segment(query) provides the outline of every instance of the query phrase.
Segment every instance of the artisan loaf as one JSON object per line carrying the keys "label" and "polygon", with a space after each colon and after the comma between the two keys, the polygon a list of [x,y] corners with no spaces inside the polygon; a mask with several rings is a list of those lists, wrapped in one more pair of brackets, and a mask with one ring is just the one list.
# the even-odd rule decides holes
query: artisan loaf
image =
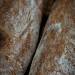
{"label": "artisan loaf", "polygon": [[46,24],[42,38],[38,47],[32,63],[29,75],[75,75],[75,0],[56,0],[53,6],[48,20]]}
{"label": "artisan loaf", "polygon": [[42,13],[41,15],[42,9],[42,0],[38,1],[40,0],[35,1],[37,0],[0,0],[0,75],[23,75],[25,72],[30,61],[32,56],[35,51],[36,46],[38,39],[40,25],[41,19]]}

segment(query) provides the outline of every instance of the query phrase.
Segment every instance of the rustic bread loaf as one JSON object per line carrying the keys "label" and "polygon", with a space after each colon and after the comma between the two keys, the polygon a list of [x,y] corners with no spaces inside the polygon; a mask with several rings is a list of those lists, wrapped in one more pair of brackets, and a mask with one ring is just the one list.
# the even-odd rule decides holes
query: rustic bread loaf
{"label": "rustic bread loaf", "polygon": [[56,0],[56,1],[53,7],[52,8],[52,12],[51,10],[50,16],[46,25],[44,31],[42,38],[37,50],[34,58],[32,63],[29,75],[75,75],[75,0]]}
{"label": "rustic bread loaf", "polygon": [[26,70],[26,69],[33,54],[35,50],[36,45],[39,33],[40,24],[41,18],[42,14],[41,16],[42,4],[42,0],[38,1],[40,0],[35,1],[37,0],[0,0],[0,75],[23,75]]}

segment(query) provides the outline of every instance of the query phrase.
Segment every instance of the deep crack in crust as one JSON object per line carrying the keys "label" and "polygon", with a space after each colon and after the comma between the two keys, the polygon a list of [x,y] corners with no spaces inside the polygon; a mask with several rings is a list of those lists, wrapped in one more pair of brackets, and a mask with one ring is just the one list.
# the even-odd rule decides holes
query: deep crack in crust
{"label": "deep crack in crust", "polygon": [[9,35],[4,32],[4,31],[0,29],[0,49],[4,46],[6,45],[8,38],[9,40]]}
{"label": "deep crack in crust", "polygon": [[75,75],[75,37],[74,39],[75,33],[75,13],[74,15],[75,11],[75,1],[73,0],[56,0],[56,2],[53,7],[52,12],[51,11],[50,16],[46,25],[43,36],[37,50],[34,58],[32,64],[31,68],[30,73],[29,75]]}

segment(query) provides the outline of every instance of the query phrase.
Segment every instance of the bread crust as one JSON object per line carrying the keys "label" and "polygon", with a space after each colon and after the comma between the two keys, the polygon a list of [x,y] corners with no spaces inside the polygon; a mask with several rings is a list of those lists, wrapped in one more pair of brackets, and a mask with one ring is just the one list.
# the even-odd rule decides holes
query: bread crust
{"label": "bread crust", "polygon": [[29,75],[75,75],[75,36],[74,38],[75,34],[75,1],[73,0],[56,0],[56,1],[53,7],[52,8],[49,18],[45,27],[44,32],[42,38],[38,47],[32,63]]}
{"label": "bread crust", "polygon": [[23,75],[25,72],[32,56],[35,50],[36,45],[38,38],[40,25],[41,17],[41,10],[40,5],[42,5],[42,0],[41,1],[37,0],[38,1],[34,0],[0,0],[0,75]]}

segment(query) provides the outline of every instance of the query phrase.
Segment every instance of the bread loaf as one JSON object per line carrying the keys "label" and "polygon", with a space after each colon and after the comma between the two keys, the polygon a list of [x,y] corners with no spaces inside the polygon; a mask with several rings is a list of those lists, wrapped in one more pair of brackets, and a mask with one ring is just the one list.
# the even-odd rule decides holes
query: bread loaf
{"label": "bread loaf", "polygon": [[42,38],[38,47],[32,63],[29,75],[75,75],[75,0],[56,0],[56,1],[52,8],[49,18],[45,27],[44,32]]}
{"label": "bread loaf", "polygon": [[0,75],[23,75],[26,70],[32,56],[35,50],[36,45],[39,33],[40,24],[41,20],[41,15],[42,17],[41,13],[42,7],[42,0],[38,1],[40,0],[35,1],[37,0],[0,0]]}

